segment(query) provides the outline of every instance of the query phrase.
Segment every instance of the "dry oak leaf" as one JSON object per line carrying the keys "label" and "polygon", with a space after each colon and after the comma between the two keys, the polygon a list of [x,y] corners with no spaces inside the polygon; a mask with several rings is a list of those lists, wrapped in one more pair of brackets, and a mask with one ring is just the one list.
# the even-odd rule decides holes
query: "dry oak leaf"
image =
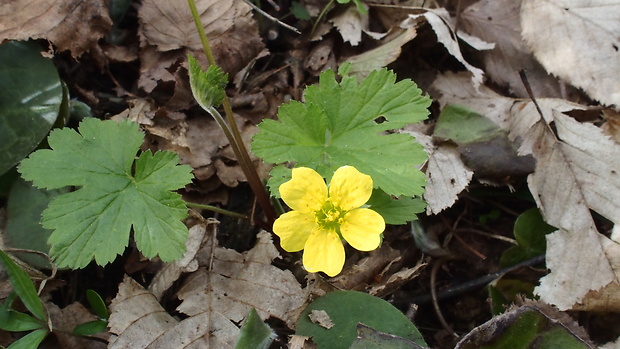
{"label": "dry oak leaf", "polygon": [[522,68],[527,72],[529,81],[534,94],[537,98],[546,97],[552,97],[557,98],[561,96],[558,82],[553,76],[549,75],[533,56],[521,38],[520,12],[521,0],[481,0],[466,8],[460,17],[461,28],[468,33],[476,36],[487,42],[492,42],[496,44],[493,49],[479,52],[483,58],[485,72],[488,78],[502,86],[508,86],[511,93],[521,98],[527,98],[528,95],[518,73]]}
{"label": "dry oak leaf", "polygon": [[211,251],[209,242],[205,243],[201,260],[208,261],[212,264],[211,271],[204,267],[192,274],[176,295],[184,302],[176,309],[190,316],[201,316],[209,318],[218,323],[222,321],[238,323],[246,316],[252,306],[264,320],[270,316],[278,318],[292,328],[297,319],[298,311],[306,299],[306,293],[289,270],[283,270],[271,265],[272,260],[280,256],[273,243],[270,234],[264,231],[258,234],[258,240],[256,246],[249,251],[242,253],[229,249],[217,247]]}
{"label": "dry oak leaf", "polygon": [[105,0],[82,1],[78,0],[42,0],[34,2],[30,0],[13,0],[0,3],[0,42],[4,40],[13,40],[44,39],[53,43],[59,51],[69,50],[74,58],[86,52],[101,38],[108,32],[112,25]]}
{"label": "dry oak leaf", "polygon": [[253,306],[264,320],[270,316],[277,317],[292,327],[296,320],[296,309],[302,306],[306,298],[306,294],[290,271],[283,270],[271,265],[271,261],[279,255],[273,244],[269,233],[261,232],[258,237],[258,244],[252,249],[242,254],[235,251],[215,246],[210,239],[205,243],[203,260],[208,262],[212,259],[212,272],[202,268],[190,275],[178,293],[183,303],[176,309],[190,317],[179,321],[165,311],[158,302],[156,297],[127,276],[119,288],[119,292],[111,304],[110,331],[116,335],[111,338],[109,348],[233,348],[239,335],[239,324]]}
{"label": "dry oak leaf", "polygon": [[620,107],[620,80],[617,75],[620,70],[620,3],[616,0],[523,0],[521,8],[521,18],[522,36],[536,57],[547,71],[584,90],[588,95],[604,104]]}

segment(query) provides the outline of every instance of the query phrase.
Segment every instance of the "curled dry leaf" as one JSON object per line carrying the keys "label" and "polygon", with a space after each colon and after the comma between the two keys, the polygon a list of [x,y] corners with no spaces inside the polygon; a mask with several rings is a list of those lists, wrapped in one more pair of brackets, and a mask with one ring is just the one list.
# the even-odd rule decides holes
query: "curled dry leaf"
{"label": "curled dry leaf", "polygon": [[[91,48],[111,29],[112,22],[109,16],[106,2],[102,0],[85,1],[75,0],[49,0],[34,2],[30,0],[19,0],[15,1],[3,1],[0,5],[0,42],[4,40],[13,40],[44,39],[49,41],[55,45],[59,51],[70,50],[72,57],[77,57]],[[88,23],[83,22],[88,18]]]}
{"label": "curled dry leaf", "polygon": [[[452,56],[458,60],[472,75],[472,80],[476,89],[482,84],[484,72],[480,69],[475,67],[465,60],[461,52],[457,39],[457,35],[450,24],[450,17],[446,9],[440,8],[426,11],[421,14],[410,14],[408,19],[404,20],[401,24],[401,28],[409,28],[415,26],[420,18],[424,18],[431,26],[437,37],[438,42],[442,44]],[[485,42],[481,39],[464,36],[458,36],[460,38],[466,41],[473,47],[480,50],[493,48],[494,44]]]}
{"label": "curled dry leaf", "polygon": [[202,244],[205,234],[207,230],[207,226],[203,224],[197,224],[189,229],[189,234],[186,243],[186,252],[180,260],[171,263],[167,263],[157,272],[148,288],[149,291],[160,301],[165,291],[169,289],[178,279],[182,273],[192,272],[196,271],[198,267],[198,263],[195,257]]}
{"label": "curled dry leaf", "polygon": [[523,0],[521,8],[521,18],[522,36],[536,57],[547,71],[584,90],[588,95],[604,104],[620,106],[620,81],[617,77],[620,66],[619,50],[620,46],[620,2],[613,0],[593,0],[589,1],[573,0]]}
{"label": "curled dry leaf", "polygon": [[388,33],[380,33],[369,31],[369,16],[360,13],[356,6],[348,6],[345,11],[330,20],[338,30],[345,42],[349,42],[353,46],[358,46],[362,39],[362,31],[376,40],[383,38]]}
{"label": "curled dry leaf", "polygon": [[430,136],[415,132],[407,132],[414,136],[424,147],[429,157],[426,172],[427,184],[425,188],[424,198],[428,205],[426,210],[428,214],[436,214],[453,205],[457,199],[459,193],[466,188],[473,176],[474,172],[468,168],[461,159],[460,155],[455,146],[447,144],[442,144],[438,145],[434,144]]}

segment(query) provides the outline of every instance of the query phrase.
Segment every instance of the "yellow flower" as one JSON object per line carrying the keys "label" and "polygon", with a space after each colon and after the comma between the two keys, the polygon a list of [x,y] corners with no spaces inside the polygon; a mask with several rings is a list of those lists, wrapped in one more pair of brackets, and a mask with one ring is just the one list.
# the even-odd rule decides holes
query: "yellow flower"
{"label": "yellow flower", "polygon": [[310,272],[322,271],[331,276],[338,275],[344,266],[345,254],[342,239],[346,240],[355,250],[370,251],[375,249],[381,244],[381,235],[385,228],[385,222],[382,216],[369,208],[361,208],[371,196],[373,185],[371,177],[361,173],[353,166],[343,166],[335,171],[328,189],[322,176],[312,169],[303,167],[292,169],[292,180],[281,185],[279,189],[282,199],[293,210],[282,215],[274,222],[273,232],[280,237],[282,248],[289,252],[296,252],[304,249],[303,266]]}

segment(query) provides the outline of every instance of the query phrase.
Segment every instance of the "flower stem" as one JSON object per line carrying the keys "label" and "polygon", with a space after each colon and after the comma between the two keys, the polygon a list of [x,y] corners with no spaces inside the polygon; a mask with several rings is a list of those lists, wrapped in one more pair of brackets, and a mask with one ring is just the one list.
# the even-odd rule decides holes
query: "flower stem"
{"label": "flower stem", "polygon": [[226,215],[243,219],[250,220],[248,216],[235,212],[224,209],[214,206],[210,205],[202,204],[187,202],[187,206],[211,211],[219,213]]}
{"label": "flower stem", "polygon": [[[212,115],[227,137],[240,165],[253,192],[267,219],[267,229],[271,229],[271,226],[276,217],[276,214],[264,186],[253,165],[248,152],[244,144],[233,116],[232,107],[225,93],[222,103],[226,116],[227,124],[215,108],[209,108],[208,112]],[[204,31],[194,0],[187,0],[196,26],[209,64],[216,65],[209,43],[209,41]]]}

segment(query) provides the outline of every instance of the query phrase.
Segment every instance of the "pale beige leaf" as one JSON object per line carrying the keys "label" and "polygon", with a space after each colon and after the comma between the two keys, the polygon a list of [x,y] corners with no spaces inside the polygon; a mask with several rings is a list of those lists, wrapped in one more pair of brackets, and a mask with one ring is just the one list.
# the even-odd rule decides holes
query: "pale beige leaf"
{"label": "pale beige leaf", "polygon": [[604,135],[598,127],[588,124],[583,124],[555,110],[553,116],[557,130],[558,141],[549,131],[544,132],[534,151],[537,162],[536,170],[528,179],[529,186],[547,222],[553,226],[573,232],[577,232],[590,228],[593,223],[588,209],[592,209],[615,223],[620,223],[620,156],[620,146]]}
{"label": "pale beige leaf", "polygon": [[427,178],[427,183],[424,195],[424,199],[428,203],[427,210],[427,214],[436,214],[447,208],[452,206],[457,199],[459,193],[467,187],[473,176],[473,171],[466,167],[455,147],[447,145],[440,145],[431,150],[429,154],[428,167],[426,172]]}
{"label": "pale beige leaf", "polygon": [[380,69],[395,61],[400,56],[402,46],[416,37],[417,33],[415,27],[412,27],[405,30],[401,33],[393,37],[387,38],[383,44],[375,48],[355,56],[350,57],[346,60],[352,64],[349,73],[358,77],[358,79],[362,79],[369,75],[372,71]]}
{"label": "pale beige leaf", "polygon": [[484,61],[485,73],[492,80],[499,85],[508,87],[513,94],[521,98],[527,98],[528,95],[519,76],[519,72],[522,68],[526,71],[533,93],[537,98],[550,97],[560,97],[559,84],[554,77],[550,76],[534,58],[521,38],[520,11],[521,0],[482,0],[475,3],[464,10],[460,18],[460,22],[463,30],[488,42],[497,44],[493,49],[481,52]]}
{"label": "pale beige leaf", "polygon": [[69,50],[75,58],[88,50],[93,46],[108,32],[112,25],[108,12],[106,1],[100,0],[87,1],[73,0],[40,0],[36,2],[29,0],[11,0],[0,3],[0,43],[4,40],[13,40],[44,39],[53,43],[59,51]]}
{"label": "pale beige leaf", "polygon": [[615,297],[600,297],[616,286],[620,279],[620,266],[617,262],[620,251],[620,246],[597,232],[594,226],[588,229],[575,232],[560,230],[547,236],[546,264],[552,272],[541,280],[540,285],[536,287],[534,292],[539,295],[541,300],[554,305],[561,310],[576,309],[606,311],[620,310],[617,294]]}
{"label": "pale beige leaf", "polygon": [[620,70],[620,3],[616,0],[523,0],[521,11],[522,36],[536,57],[547,71],[584,90],[588,95],[604,104],[620,106],[620,80],[617,75]]}
{"label": "pale beige leaf", "polygon": [[[547,237],[547,264],[552,273],[542,279],[535,291],[544,301],[555,305],[562,310],[570,309],[577,303],[588,304],[587,294],[619,281],[620,271],[616,262],[620,255],[620,246],[598,233],[591,215],[590,208],[616,223],[620,221],[620,205],[617,200],[620,196],[620,146],[612,141],[596,126],[580,123],[554,109],[552,116],[557,132],[557,138],[542,120],[534,124],[529,132],[539,137],[532,148],[537,164],[536,171],[528,177],[529,187],[547,223],[561,229]],[[591,297],[600,298],[594,293],[590,293]],[[521,132],[527,131],[524,127]]]}
{"label": "pale beige leaf", "polygon": [[410,14],[408,18],[400,24],[402,28],[409,28],[415,26],[420,18],[424,18],[431,26],[436,35],[438,40],[448,51],[456,59],[472,74],[472,80],[476,89],[482,84],[484,72],[480,69],[475,67],[465,60],[461,52],[459,44],[455,37],[457,37],[451,25],[448,13],[444,8],[425,11],[421,14]]}
{"label": "pale beige leaf", "polygon": [[356,6],[348,6],[346,10],[340,14],[334,17],[330,20],[338,30],[345,42],[349,42],[353,46],[358,46],[362,39],[362,32],[363,32],[375,39],[378,40],[384,37],[387,33],[378,33],[370,31],[369,26],[369,16],[360,13]]}

